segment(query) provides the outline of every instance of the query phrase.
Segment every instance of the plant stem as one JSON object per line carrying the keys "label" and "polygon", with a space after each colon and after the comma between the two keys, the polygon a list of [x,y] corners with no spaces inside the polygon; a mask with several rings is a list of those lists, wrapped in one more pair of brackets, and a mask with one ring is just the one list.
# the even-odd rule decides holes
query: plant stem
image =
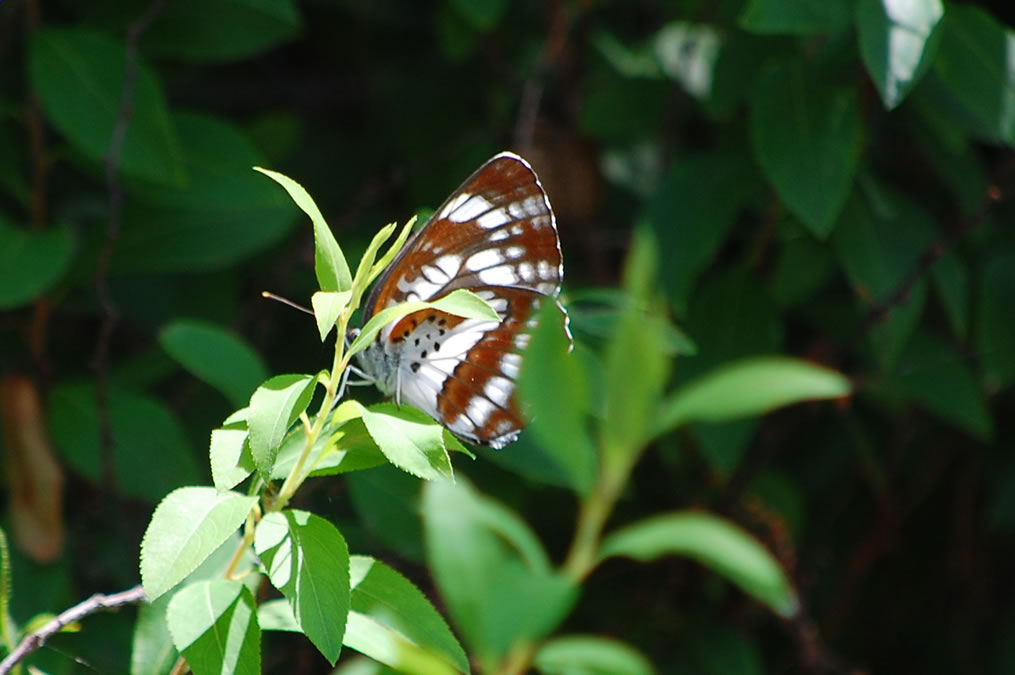
{"label": "plant stem", "polygon": [[316,419],[311,429],[307,432],[304,447],[295,464],[283,484],[278,495],[268,510],[274,512],[282,510],[305,479],[303,469],[317,439],[322,431],[327,415],[330,410],[335,399],[345,364],[344,353],[344,343],[347,318],[341,317],[337,325],[337,336],[335,353],[329,380],[325,392],[325,396]]}
{"label": "plant stem", "polygon": [[581,582],[595,567],[597,563],[599,543],[603,529],[630,474],[637,453],[629,452],[619,452],[612,455],[632,458],[613,463],[605,462],[594,490],[581,503],[574,537],[570,549],[562,566],[563,572],[577,582]]}

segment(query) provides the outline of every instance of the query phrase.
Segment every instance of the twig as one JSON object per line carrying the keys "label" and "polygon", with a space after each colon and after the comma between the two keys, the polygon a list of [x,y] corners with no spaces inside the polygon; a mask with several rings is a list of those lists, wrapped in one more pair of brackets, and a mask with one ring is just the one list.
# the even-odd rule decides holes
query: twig
{"label": "twig", "polygon": [[111,595],[97,594],[60,614],[38,630],[28,634],[10,654],[0,662],[0,675],[6,675],[16,665],[37,649],[45,644],[46,640],[66,626],[100,610],[109,610],[146,601],[146,596],[142,586],[138,585],[128,590]]}
{"label": "twig", "polygon": [[888,318],[893,311],[907,302],[916,284],[928,274],[935,263],[956,247],[971,232],[985,222],[995,204],[1003,201],[1005,196],[998,187],[992,185],[988,190],[985,200],[975,214],[960,224],[955,230],[945,237],[932,243],[919,257],[907,276],[903,279],[889,297],[871,307],[866,313],[858,331],[859,336],[866,335],[879,324]]}
{"label": "twig", "polygon": [[548,35],[538,64],[534,72],[525,82],[520,97],[519,110],[514,131],[514,148],[520,152],[525,152],[532,146],[538,114],[545,86],[545,78],[563,50],[569,29],[574,20],[569,3],[558,3],[551,4],[552,17]]}
{"label": "twig", "polygon": [[141,36],[164,6],[164,0],[153,0],[147,11],[128,27],[125,49],[125,68],[119,113],[105,160],[105,169],[109,199],[109,214],[104,243],[100,253],[94,279],[97,297],[103,315],[92,363],[92,368],[96,375],[96,400],[102,452],[102,466],[103,484],[110,488],[115,487],[115,473],[113,467],[113,449],[114,441],[108,411],[107,366],[110,343],[119,312],[112,298],[108,280],[109,265],[121,230],[123,196],[118,169],[124,141],[133,111],[133,103],[138,70],[138,44]]}

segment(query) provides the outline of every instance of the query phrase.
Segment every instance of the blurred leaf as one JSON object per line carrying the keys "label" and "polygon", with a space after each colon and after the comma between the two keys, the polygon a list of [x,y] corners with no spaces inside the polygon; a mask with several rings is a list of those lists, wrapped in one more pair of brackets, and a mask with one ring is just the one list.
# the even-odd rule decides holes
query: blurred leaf
{"label": "blurred leaf", "polygon": [[[750,267],[742,265],[724,269],[705,279],[692,299],[685,324],[700,349],[694,358],[680,360],[673,383],[679,387],[728,363],[746,357],[781,351],[783,344],[781,320],[761,282]],[[700,451],[718,475],[728,475],[738,464],[758,425],[755,419],[715,424],[699,422],[692,425],[693,435],[700,444]]]}
{"label": "blurred leaf", "polygon": [[729,234],[740,212],[761,193],[761,179],[749,158],[729,154],[686,155],[673,163],[662,179],[647,207],[647,218],[662,251],[667,253],[661,279],[668,289],[668,296],[678,310],[685,308],[694,282],[700,273],[709,266]]}
{"label": "blurred leaf", "polygon": [[309,405],[315,390],[316,379],[313,375],[289,374],[274,376],[257,388],[251,397],[247,418],[251,455],[259,471],[264,474],[270,474],[280,446],[288,430]]}
{"label": "blurred leaf", "polygon": [[856,93],[851,89],[830,86],[815,74],[806,73],[802,65],[795,63],[768,70],[758,85],[751,103],[750,131],[755,155],[766,176],[791,211],[819,238],[826,238],[831,231],[850,193],[861,154],[863,130]]}
{"label": "blurred leaf", "polygon": [[[835,251],[857,294],[865,306],[879,305],[889,301],[912,272],[920,256],[933,241],[934,233],[931,217],[916,204],[870,183],[867,188],[854,193],[843,213],[832,241]],[[871,333],[883,364],[891,364],[911,334],[923,305],[924,289],[922,283],[912,286],[911,292]]]}
{"label": "blurred leaf", "polygon": [[1012,329],[1012,309],[1015,305],[1015,254],[1005,249],[989,257],[982,265],[979,275],[977,291],[978,319],[976,327],[976,343],[981,362],[982,371],[991,389],[999,389],[1009,386],[1015,379],[1015,333]]}
{"label": "blurred leaf", "polygon": [[664,403],[658,425],[661,433],[695,420],[714,422],[733,420],[767,413],[772,410],[806,400],[844,397],[850,394],[852,388],[847,378],[837,372],[805,361],[782,357],[761,357],[730,364],[697,379],[679,390]]}
{"label": "blurred leaf", "polygon": [[250,450],[248,439],[248,431],[244,429],[216,429],[212,431],[209,451],[212,476],[215,487],[220,490],[230,490],[244,480],[256,469]]}
{"label": "blurred leaf", "polygon": [[427,480],[441,479],[454,480],[453,469],[446,449],[443,427],[420,410],[407,406],[399,407],[389,402],[361,409],[362,418],[368,432],[391,463],[406,472]]}
{"label": "blurred leaf", "polygon": [[[110,385],[108,392],[108,416],[113,439],[112,460],[117,488],[125,495],[154,503],[162,499],[168,492],[181,485],[198,483],[202,474],[185,435],[176,418],[162,403],[152,398]],[[48,424],[55,446],[73,470],[96,485],[102,485],[104,451],[100,437],[99,420],[94,386],[91,382],[59,385],[50,394]]]}
{"label": "blurred leaf", "polygon": [[782,616],[791,617],[798,609],[799,605],[794,590],[776,559],[751,535],[728,521],[710,514],[698,512],[680,512],[656,516],[617,530],[603,540],[600,553],[601,560],[613,556],[627,556],[646,562],[668,554],[682,555],[695,559],[726,578]]}
{"label": "blurred leaf", "polygon": [[216,323],[196,320],[177,319],[163,327],[159,334],[159,342],[166,351],[192,374],[220,391],[236,406],[242,406],[249,400],[252,392],[267,376],[267,370],[259,355],[244,341],[228,332]]}
{"label": "blurred leaf", "polygon": [[1015,32],[999,23],[980,7],[955,5],[949,7],[943,22],[941,42],[934,62],[933,71],[951,98],[950,104],[960,112],[959,123],[964,117],[981,138],[1008,143],[1015,143],[1015,75],[1012,71],[1015,66],[1009,56],[1015,42]]}
{"label": "blurred leaf", "polygon": [[24,168],[27,164],[25,153],[15,135],[8,124],[0,123],[0,187],[22,204],[27,205],[30,199],[29,195],[30,191],[27,179],[27,172]]}
{"label": "blurred leaf", "polygon": [[908,108],[915,112],[907,126],[915,141],[940,180],[956,197],[960,210],[968,216],[974,214],[981,205],[987,190],[987,178],[978,151],[978,147],[969,137],[964,129],[955,125],[948,117],[947,96],[931,83],[931,86],[918,87],[910,96]]}
{"label": "blurred leaf", "polygon": [[688,662],[687,670],[702,675],[725,675],[730,672],[739,675],[763,675],[766,671],[757,645],[757,641],[738,633],[726,625],[709,624],[701,627],[696,626],[687,631],[678,648],[683,652],[680,662]]}
{"label": "blurred leaf", "polygon": [[140,181],[132,181],[124,211],[124,224],[111,265],[118,272],[191,271],[220,268],[241,260],[274,244],[296,224],[296,209],[291,201],[275,191],[263,189],[263,180],[249,171],[250,166],[263,163],[263,156],[236,127],[222,119],[194,112],[179,112],[174,115],[189,181],[178,187],[154,185]]}
{"label": "blurred leaf", "polygon": [[595,139],[611,143],[621,143],[654,138],[662,122],[662,113],[671,85],[664,80],[634,79],[622,76],[610,67],[605,67],[586,76],[583,88],[583,102],[580,108],[578,121],[580,130]]}
{"label": "blurred leaf", "polygon": [[102,162],[109,151],[117,124],[127,124],[117,168],[126,173],[162,184],[179,185],[186,180],[183,156],[159,81],[153,71],[142,61],[138,62],[128,123],[120,120],[126,62],[124,44],[91,29],[76,26],[72,28],[48,28],[34,32],[29,50],[28,67],[31,86],[38,95],[47,118],[79,150],[95,162]]}
{"label": "blurred leaf", "polygon": [[302,27],[302,18],[291,0],[221,0],[211,4],[198,0],[175,0],[165,6],[145,33],[140,45],[146,53],[194,63],[213,63],[237,60],[257,55],[296,37]]}
{"label": "blurred leaf", "polygon": [[570,581],[551,570],[537,541],[518,517],[477,494],[460,478],[456,485],[442,480],[425,483],[422,504],[429,566],[460,631],[480,662],[487,668],[499,662],[510,647],[526,640],[536,640],[552,631],[569,612],[577,597],[577,589]]}
{"label": "blurred leaf", "polygon": [[147,528],[141,547],[141,577],[148,599],[152,602],[185,578],[213,553],[245,520],[257,497],[249,497],[233,492],[220,492],[211,487],[185,487],[173,491],[157,507]]}
{"label": "blurred leaf", "polygon": [[657,672],[645,656],[629,645],[616,640],[598,636],[586,635],[566,635],[548,640],[539,649],[534,658],[534,664],[540,672],[552,675],[650,675]]}
{"label": "blurred leaf", "polygon": [[509,5],[508,0],[449,0],[459,13],[478,29],[488,31],[498,25],[503,17]]}
{"label": "blurred leaf", "polygon": [[274,180],[286,190],[292,199],[312,220],[315,239],[315,272],[321,291],[350,291],[352,279],[348,264],[331,230],[313,199],[301,185],[283,174],[255,166],[254,169]]}
{"label": "blurred leaf", "polygon": [[993,423],[983,394],[969,370],[964,366],[962,355],[939,340],[924,332],[917,332],[909,342],[896,367],[895,379],[910,396],[938,417],[969,433],[981,441],[987,442],[993,438]]}
{"label": "blurred leaf", "polygon": [[647,312],[660,311],[648,303],[653,294],[658,262],[654,237],[646,230],[638,230],[625,266],[624,285],[633,301],[624,311],[606,348],[604,367],[605,413],[601,429],[604,469],[608,470],[632,463],[652,431],[654,413],[668,375],[669,362],[657,324],[645,321],[643,306],[648,306]]}
{"label": "blurred leaf", "polygon": [[664,73],[681,84],[689,94],[700,100],[707,100],[711,93],[715,66],[721,49],[723,34],[714,26],[706,24],[695,24],[684,22],[671,22],[664,26],[655,36],[653,42],[654,51]]}
{"label": "blurred leaf", "polygon": [[[351,610],[360,616],[369,618],[385,632],[382,639],[385,645],[400,638],[431,657],[424,662],[432,666],[437,662],[452,672],[470,672],[468,658],[444,620],[418,588],[398,572],[381,562],[365,556],[353,556],[350,561],[352,585]],[[366,654],[377,657],[350,643],[347,635],[347,644]],[[392,667],[399,668],[399,663],[384,662]],[[401,652],[406,648],[400,644],[397,652]],[[434,672],[421,670],[417,672]]]}
{"label": "blurred leaf", "polygon": [[828,247],[806,234],[801,234],[782,242],[777,263],[771,283],[771,294],[776,304],[782,308],[794,307],[803,303],[810,298],[836,275],[835,262]]}
{"label": "blurred leaf", "polygon": [[58,282],[66,272],[71,261],[72,243],[70,233],[64,228],[52,228],[36,231],[15,227],[7,223],[0,212],[0,309],[8,309],[29,303]]}
{"label": "blurred leaf", "polygon": [[325,519],[305,511],[287,510],[268,514],[257,525],[254,543],[255,552],[263,561],[272,584],[287,598],[299,627],[333,666],[340,654],[350,600],[349,555],[345,540],[335,526]]}
{"label": "blurred leaf", "polygon": [[407,673],[415,675],[452,675],[460,671],[454,668],[441,658],[418,646],[398,631],[386,625],[381,620],[350,610],[346,635],[346,644],[350,647],[393,669],[387,672]]}
{"label": "blurred leaf", "polygon": [[937,29],[945,10],[940,0],[919,0],[915,2],[904,0],[860,0],[856,6],[856,17],[861,55],[868,71],[877,86],[886,108],[894,109],[920,79],[931,64],[940,35]]}
{"label": "blurred leaf", "polygon": [[378,467],[372,470],[353,473],[346,477],[351,503],[362,526],[387,547],[400,556],[416,562],[422,562],[424,557],[422,525],[419,515],[419,498],[422,485],[417,478],[390,465]]}
{"label": "blurred leaf", "polygon": [[168,607],[167,616],[174,642],[185,658],[194,675],[212,675],[218,673],[261,673],[260,629],[257,623],[256,607],[253,595],[241,582],[223,579],[210,581],[202,581],[188,586],[175,595]]}
{"label": "blurred leaf", "polygon": [[969,324],[969,297],[970,293],[967,266],[954,252],[948,252],[939,259],[931,269],[934,285],[953,331],[958,338],[965,339],[968,334]]}
{"label": "blurred leaf", "polygon": [[554,302],[543,302],[538,314],[538,324],[531,334],[518,382],[518,388],[527,410],[533,411],[529,432],[535,436],[548,454],[567,474],[569,484],[582,494],[588,494],[596,480],[597,456],[588,431],[584,397],[579,395],[587,389],[583,370],[575,354],[571,352],[571,342],[562,323],[561,309]]}
{"label": "blurred leaf", "polygon": [[637,47],[630,47],[617,38],[613,33],[603,30],[599,30],[591,38],[590,43],[599,52],[600,56],[625,78],[658,78],[662,75],[659,63],[650,45],[641,45]]}
{"label": "blurred leaf", "polygon": [[791,0],[750,0],[740,17],[740,25],[747,30],[765,34],[777,34],[784,33],[808,36],[813,33],[825,33],[834,32],[848,27],[852,19],[852,2],[848,0],[825,0],[818,2]]}

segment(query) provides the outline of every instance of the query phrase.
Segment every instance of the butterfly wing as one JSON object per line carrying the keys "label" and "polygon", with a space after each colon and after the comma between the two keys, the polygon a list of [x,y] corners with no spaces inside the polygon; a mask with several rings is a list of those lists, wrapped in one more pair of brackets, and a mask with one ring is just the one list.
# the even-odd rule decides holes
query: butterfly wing
{"label": "butterfly wing", "polygon": [[545,193],[536,175],[527,162],[513,153],[501,153],[484,164],[453,193],[400,253],[379,280],[365,303],[365,317],[383,309],[410,300],[433,300],[459,288],[470,289],[484,285],[520,287],[555,297],[559,292],[563,274],[562,259],[554,217]]}
{"label": "butterfly wing", "polygon": [[539,180],[526,161],[511,153],[501,153],[484,164],[451,195],[386,270],[366,301],[364,315],[366,319],[384,308],[412,300],[433,300],[462,287],[486,299],[500,316],[500,321],[469,320],[428,309],[405,317],[381,331],[369,353],[364,353],[366,370],[378,376],[379,385],[400,400],[420,408],[466,440],[499,448],[514,440],[525,422],[512,397],[532,314],[546,297],[557,298],[563,275],[562,258],[553,213]]}

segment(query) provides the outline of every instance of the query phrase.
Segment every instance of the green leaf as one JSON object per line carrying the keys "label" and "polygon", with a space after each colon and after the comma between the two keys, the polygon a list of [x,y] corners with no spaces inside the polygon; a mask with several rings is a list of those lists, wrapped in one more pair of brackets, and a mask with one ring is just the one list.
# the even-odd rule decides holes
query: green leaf
{"label": "green leaf", "polygon": [[361,409],[361,415],[367,431],[390,462],[402,470],[427,480],[440,479],[454,480],[454,474],[445,444],[443,427],[421,411],[408,406],[398,407],[393,404],[385,403]]}
{"label": "green leaf", "polygon": [[176,594],[168,606],[167,617],[175,645],[187,660],[187,664],[195,675],[210,675],[222,673],[244,673],[257,674],[261,672],[260,629],[257,622],[256,608],[253,595],[240,581],[220,580],[198,582],[186,587]]}
{"label": "green leaf", "polygon": [[[307,463],[311,475],[318,476],[338,474],[370,468],[387,463],[387,459],[367,431],[360,417],[361,406],[356,401],[345,401],[328,422],[312,448]],[[301,427],[296,427],[287,434],[280,448],[271,474],[273,478],[280,479],[287,477],[304,447],[306,437]]]}
{"label": "green leaf", "polygon": [[350,500],[361,526],[382,544],[400,557],[419,563],[423,563],[424,555],[422,525],[419,515],[419,504],[422,482],[413,476],[387,463],[370,471],[357,472],[346,477]]}
{"label": "green leaf", "polygon": [[647,208],[647,220],[658,240],[660,248],[667,252],[665,268],[661,270],[661,280],[666,285],[669,297],[678,311],[685,308],[695,280],[709,265],[726,239],[738,216],[761,192],[762,181],[750,158],[727,154],[684,156],[675,161],[660,182]]}
{"label": "green leaf", "polygon": [[29,47],[28,70],[32,89],[37,93],[47,119],[79,150],[93,161],[102,162],[109,152],[117,123],[127,124],[117,168],[128,174],[163,184],[181,184],[186,180],[181,151],[160,84],[154,73],[143,60],[137,62],[129,120],[120,121],[126,61],[124,44],[91,29],[90,28],[47,28],[34,33]]}
{"label": "green leaf", "polygon": [[[123,495],[156,503],[172,490],[182,485],[198,483],[202,474],[187,437],[176,416],[161,402],[153,398],[111,385],[108,389],[107,415],[113,438],[112,462],[116,484]],[[96,485],[103,486],[103,444],[100,437],[99,415],[94,383],[61,384],[52,391],[49,402],[48,427],[57,448],[69,467]]]}
{"label": "green leaf", "polygon": [[965,263],[953,252],[948,252],[939,259],[931,269],[932,279],[937,293],[953,331],[958,338],[963,339],[967,338],[969,327],[969,309],[970,293],[968,272]]}
{"label": "green leaf", "polygon": [[248,431],[244,429],[216,429],[212,431],[209,453],[212,476],[215,487],[220,490],[230,490],[241,482],[256,469],[250,450],[248,439]]}
{"label": "green leaf", "polygon": [[147,528],[141,547],[141,578],[148,598],[153,601],[187,576],[228,538],[244,521],[257,500],[256,496],[247,497],[233,492],[220,492],[210,487],[187,487],[174,490],[157,507]]}
{"label": "green leaf", "polygon": [[983,9],[973,6],[954,5],[949,7],[942,24],[942,36],[932,70],[950,97],[949,105],[958,110],[963,117],[955,121],[971,128],[979,137],[1010,144],[1015,143],[1015,66],[1009,56],[1015,42],[1015,32],[1001,24]]}
{"label": "green leaf", "polygon": [[996,390],[1011,385],[1015,380],[1015,333],[1012,329],[1012,309],[1015,305],[1015,255],[1008,251],[999,251],[984,263],[980,272],[976,291],[979,309],[976,329],[977,349],[982,361],[982,372],[989,387]]}
{"label": "green leaf", "polygon": [[804,70],[803,65],[795,64],[769,69],[758,85],[751,104],[750,131],[755,155],[764,173],[786,205],[818,238],[825,238],[830,233],[851,191],[861,152],[862,126],[857,98],[854,90],[831,86]]}
{"label": "green leaf", "polygon": [[296,620],[301,629],[333,666],[340,653],[350,604],[349,558],[347,545],[340,532],[329,521],[305,511],[287,510],[281,513],[269,513],[259,523],[255,534],[254,549],[264,562],[271,583],[287,598]]}
{"label": "green leaf", "polygon": [[277,243],[296,223],[297,208],[285,195],[274,190],[265,190],[262,178],[249,171],[249,166],[265,162],[263,155],[238,128],[224,119],[192,112],[176,112],[173,116],[190,181],[177,187],[130,181],[123,217],[125,223],[144,223],[143,227],[123,227],[110,267],[115,272],[139,273],[191,271],[218,269],[229,266]]}
{"label": "green leaf", "polygon": [[346,635],[346,645],[399,672],[417,675],[452,675],[456,673],[469,671],[459,671],[437,656],[419,647],[400,633],[376,619],[350,610]]}
{"label": "green leaf", "polygon": [[613,556],[626,556],[645,562],[670,554],[677,554],[693,558],[726,578],[782,616],[790,617],[799,609],[799,603],[787,577],[771,553],[753,537],[728,521],[710,514],[698,512],[678,512],[656,516],[623,528],[607,536],[601,545],[600,560]]}
{"label": "green leaf", "polygon": [[660,414],[658,431],[662,433],[692,421],[727,421],[760,415],[781,407],[807,400],[844,397],[851,393],[850,381],[838,372],[801,360],[782,357],[761,357],[744,360],[718,369],[696,379],[679,390],[664,403]]}
{"label": "green leaf", "polygon": [[[424,662],[442,666],[450,672],[470,672],[468,658],[444,620],[418,588],[398,572],[379,561],[366,556],[354,556],[350,559],[352,587],[350,625],[354,629],[346,633],[346,645],[351,647],[396,669],[403,669],[412,663],[402,655],[406,647],[398,642],[404,641],[430,657]],[[382,657],[392,653],[388,646],[393,644],[397,647],[394,651],[397,659],[387,660]],[[357,615],[358,628],[353,621],[352,614]],[[363,640],[371,634],[375,635],[373,639]],[[432,672],[416,668],[417,672]],[[371,623],[361,622],[367,618]]]}
{"label": "green leaf", "polygon": [[178,319],[166,325],[159,333],[159,342],[166,351],[192,374],[222,392],[233,405],[240,406],[249,400],[252,392],[267,376],[267,370],[259,355],[244,341],[228,332],[217,324],[205,321]]}
{"label": "green leaf", "polygon": [[328,292],[320,291],[313,294],[311,302],[322,343],[336,323],[340,315],[347,307],[352,296],[352,290],[339,292]]}
{"label": "green leaf", "polygon": [[[175,0],[166,5],[145,32],[140,46],[145,53],[193,63],[219,63],[252,57],[295,38],[299,33],[303,23],[299,11],[290,0],[221,0],[212,4],[197,0]],[[180,35],[185,35],[187,39],[181,40]]]}
{"label": "green leaf", "polygon": [[918,331],[913,337],[900,357],[896,369],[896,382],[915,400],[938,417],[958,427],[985,443],[992,440],[994,432],[992,420],[984,395],[972,374],[965,366],[961,355],[936,338]]}
{"label": "green leaf", "polygon": [[512,646],[527,640],[537,640],[551,632],[566,616],[577,598],[577,589],[570,580],[552,570],[538,542],[521,519],[512,513],[475,493],[461,478],[456,485],[442,480],[424,484],[422,507],[424,519],[428,564],[460,631],[484,668],[492,668]]}
{"label": "green leaf", "polygon": [[[917,205],[871,182],[865,182],[865,188],[854,193],[843,212],[832,241],[833,247],[857,294],[864,306],[879,305],[890,301],[916,265],[919,257],[934,240],[935,233],[931,225],[933,218]],[[925,289],[922,283],[914,286],[911,293],[872,332],[872,338],[883,364],[891,364],[909,338],[922,310]]]}
{"label": "green leaf", "polygon": [[[223,543],[174,589],[162,595],[156,601],[142,603],[139,608],[134,630],[131,653],[131,675],[151,675],[155,673],[168,675],[178,658],[178,653],[174,646],[166,615],[168,605],[177,592],[191,583],[204,580],[222,579],[240,542],[239,536],[235,533]],[[248,566],[253,564],[253,555],[248,547],[242,563]],[[259,581],[260,575],[248,575],[251,581]]]}
{"label": "green leaf", "polygon": [[434,301],[411,301],[383,309],[368,320],[357,337],[348,348],[347,353],[351,356],[361,351],[370,345],[384,326],[412,313],[426,309],[434,309],[469,319],[500,322],[500,317],[487,302],[470,291],[463,289],[458,289]]}
{"label": "green leaf", "polygon": [[503,17],[509,5],[508,0],[450,0],[459,13],[471,24],[482,31],[488,31],[497,26]]}
{"label": "green leaf", "polygon": [[650,661],[642,654],[630,645],[616,640],[592,635],[567,635],[550,639],[540,647],[534,658],[534,664],[540,672],[549,675],[651,675],[656,672]]}
{"label": "green leaf", "polygon": [[274,376],[268,380],[257,389],[251,397],[247,420],[251,453],[258,470],[266,475],[270,474],[279,448],[290,427],[306,409],[314,393],[316,380],[313,375],[289,374]]}
{"label": "green leaf", "polygon": [[669,371],[669,361],[657,323],[646,319],[645,314],[660,311],[657,307],[644,310],[640,305],[650,298],[657,263],[655,243],[648,231],[642,230],[636,234],[635,242],[625,267],[625,286],[633,301],[623,311],[607,346],[604,365],[605,415],[602,430],[604,464],[617,466],[632,462],[651,433],[653,418]]}
{"label": "green leaf", "polygon": [[895,2],[891,0],[860,0],[856,6],[856,20],[859,36],[859,44],[864,63],[878,89],[886,108],[893,109],[901,102],[930,66],[940,34],[937,29],[945,11],[940,0],[920,0],[916,2]]}
{"label": "green leaf", "polygon": [[585,375],[577,356],[571,352],[571,342],[562,323],[561,309],[554,302],[544,302],[538,314],[538,324],[531,334],[518,381],[518,388],[527,410],[534,411],[527,431],[536,437],[549,456],[566,471],[569,483],[580,493],[587,494],[592,488],[596,479],[597,457],[586,424],[586,400],[577,394],[587,390]]}
{"label": "green leaf", "polygon": [[288,600],[284,598],[279,598],[259,604],[258,609],[258,622],[262,630],[283,631],[301,633],[303,632],[296,620]]}
{"label": "green leaf", "polygon": [[848,27],[852,18],[852,0],[825,0],[814,2],[794,0],[751,0],[740,16],[740,24],[745,30],[765,34],[788,34],[808,36],[813,33],[828,33],[838,31]]}
{"label": "green leaf", "polygon": [[348,264],[331,230],[313,199],[302,186],[285,175],[255,166],[255,170],[273,179],[285,189],[293,200],[311,219],[314,227],[315,241],[315,271],[321,291],[347,291],[351,289],[352,279]]}
{"label": "green leaf", "polygon": [[65,274],[71,260],[72,242],[69,232],[62,228],[51,228],[39,231],[32,231],[15,227],[7,223],[0,213],[0,309],[8,309],[30,303],[45,291],[53,287]]}
{"label": "green leaf", "polygon": [[[405,224],[395,240],[380,259],[373,263],[369,268],[369,272],[364,281],[364,288],[368,285],[387,268],[402,249],[410,234],[417,219],[414,214]],[[377,247],[382,246],[381,235],[385,233],[383,229],[375,237],[368,248],[368,252],[374,248],[375,242]],[[367,255],[363,256],[362,263],[367,262]],[[382,240],[387,241],[388,236],[384,236]],[[359,268],[356,276],[359,278]]]}

